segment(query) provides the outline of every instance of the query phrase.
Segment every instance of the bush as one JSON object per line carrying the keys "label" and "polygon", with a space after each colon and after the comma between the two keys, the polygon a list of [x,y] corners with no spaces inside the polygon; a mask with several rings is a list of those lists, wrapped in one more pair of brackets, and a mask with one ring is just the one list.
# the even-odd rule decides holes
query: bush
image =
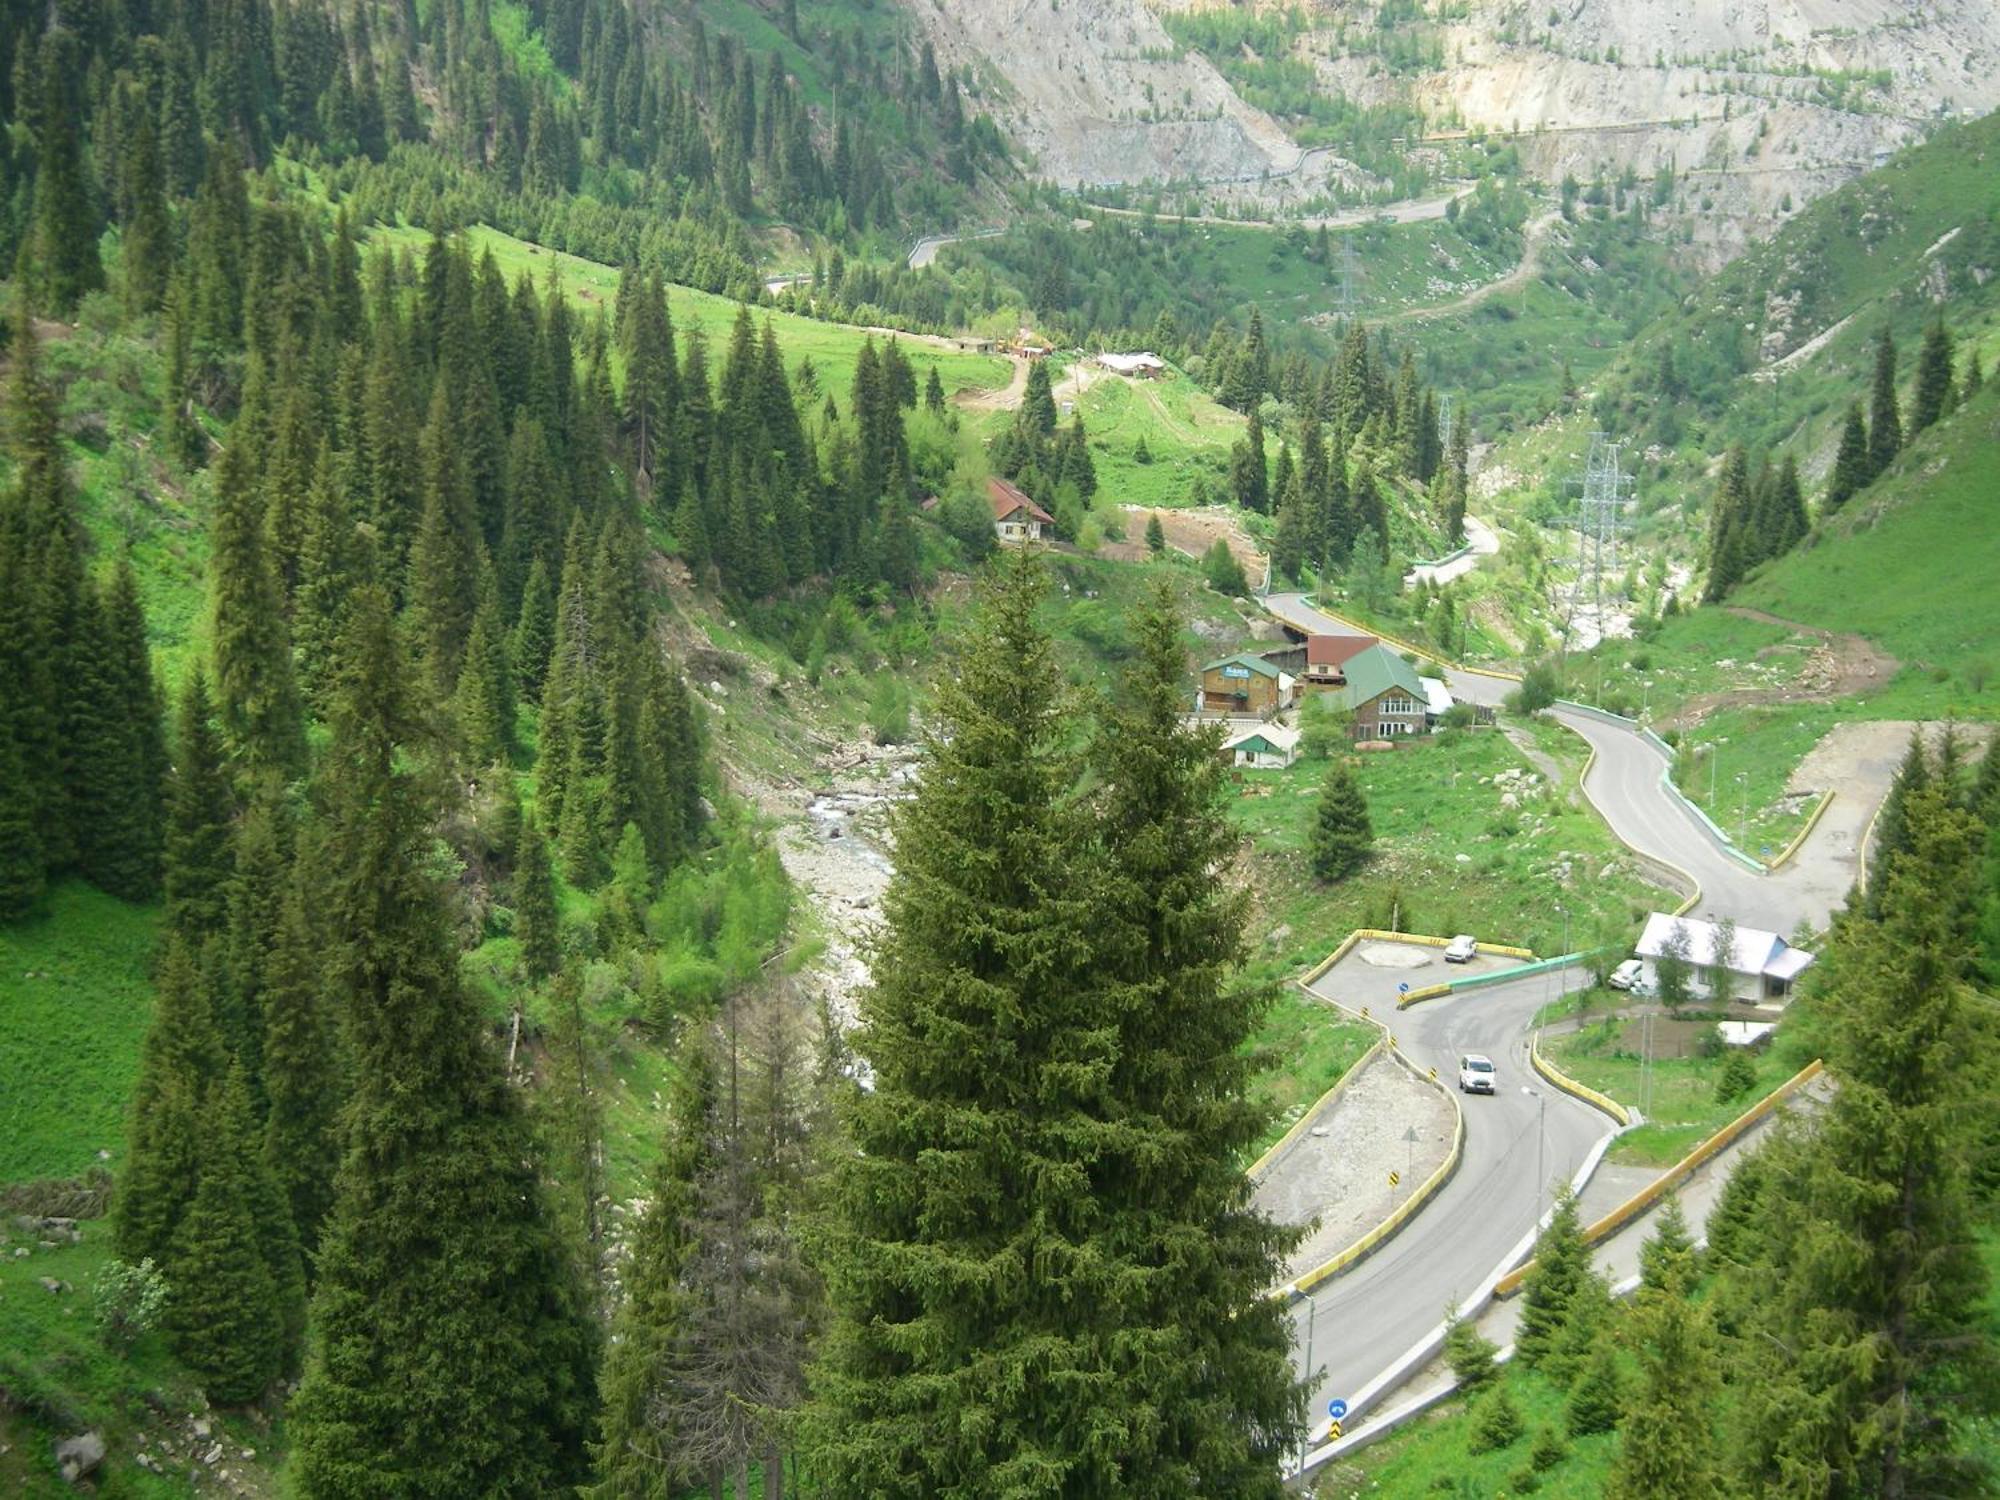
{"label": "bush", "polygon": [[1567,1412],[1567,1427],[1571,1436],[1580,1437],[1612,1430],[1619,1420],[1621,1401],[1620,1381],[1614,1348],[1608,1340],[1600,1340],[1570,1396]]}
{"label": "bush", "polygon": [[1720,1104],[1728,1104],[1748,1094],[1755,1089],[1757,1082],[1756,1068],[1745,1049],[1732,1049],[1721,1070],[1715,1084],[1715,1099]]}
{"label": "bush", "polygon": [[1568,1447],[1556,1426],[1550,1425],[1540,1430],[1530,1452],[1529,1463],[1536,1472],[1545,1472],[1561,1463],[1568,1455]]}
{"label": "bush", "polygon": [[100,1272],[95,1283],[95,1314],[100,1332],[108,1346],[120,1351],[128,1350],[137,1339],[158,1326],[169,1296],[168,1284],[149,1256],[134,1265],[113,1259]]}
{"label": "bush", "polygon": [[1523,675],[1521,686],[1507,697],[1506,705],[1511,711],[1521,714],[1533,714],[1549,707],[1555,702],[1559,692],[1559,681],[1554,663],[1542,658],[1529,666]]}
{"label": "bush", "polygon": [[1507,1478],[1508,1494],[1528,1494],[1538,1492],[1542,1483],[1540,1473],[1529,1463],[1517,1469]]}
{"label": "bush", "polygon": [[1483,1397],[1475,1409],[1475,1417],[1467,1451],[1476,1454],[1504,1449],[1512,1445],[1521,1435],[1525,1423],[1505,1384],[1497,1384]]}
{"label": "bush", "polygon": [[1705,1060],[1711,1060],[1723,1055],[1726,1045],[1718,1027],[1712,1026],[1698,1032],[1693,1041],[1693,1049],[1696,1056]]}
{"label": "bush", "polygon": [[1249,594],[1249,585],[1240,565],[1224,540],[1218,538],[1203,557],[1203,572],[1209,586],[1225,596],[1237,597]]}
{"label": "bush", "polygon": [[895,677],[884,675],[878,679],[871,690],[867,710],[867,722],[875,734],[878,745],[893,745],[907,742],[911,733],[910,700],[907,688]]}
{"label": "bush", "polygon": [[1469,1391],[1477,1389],[1491,1379],[1495,1372],[1494,1358],[1497,1352],[1496,1346],[1478,1333],[1475,1327],[1460,1316],[1455,1302],[1447,1313],[1447,1330],[1443,1346],[1444,1356],[1460,1386]]}

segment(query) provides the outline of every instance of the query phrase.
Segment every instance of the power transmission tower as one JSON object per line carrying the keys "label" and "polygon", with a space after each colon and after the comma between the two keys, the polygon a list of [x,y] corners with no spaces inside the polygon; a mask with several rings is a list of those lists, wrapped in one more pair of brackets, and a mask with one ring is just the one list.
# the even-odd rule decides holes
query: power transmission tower
{"label": "power transmission tower", "polygon": [[1578,561],[1576,582],[1564,635],[1565,652],[1569,644],[1572,624],[1578,604],[1589,598],[1599,639],[1604,635],[1604,580],[1607,572],[1615,572],[1618,539],[1623,525],[1624,508],[1632,498],[1634,479],[1621,470],[1622,441],[1612,440],[1603,432],[1594,430],[1583,476],[1569,481],[1569,488],[1576,498],[1575,525],[1578,535]]}
{"label": "power transmission tower", "polygon": [[1359,285],[1363,275],[1358,262],[1351,233],[1341,237],[1339,258],[1336,267],[1336,282],[1332,310],[1341,321],[1350,321],[1358,314],[1361,304]]}

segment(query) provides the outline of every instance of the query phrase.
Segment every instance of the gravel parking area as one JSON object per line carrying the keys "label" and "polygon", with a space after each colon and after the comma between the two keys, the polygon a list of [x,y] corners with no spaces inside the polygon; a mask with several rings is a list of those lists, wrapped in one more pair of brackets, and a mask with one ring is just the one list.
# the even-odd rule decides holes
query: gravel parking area
{"label": "gravel parking area", "polygon": [[[1265,1170],[1256,1185],[1257,1206],[1279,1222],[1296,1225],[1316,1223],[1292,1258],[1288,1274],[1295,1276],[1318,1265],[1372,1229],[1437,1168],[1448,1152],[1454,1122],[1450,1103],[1440,1092],[1385,1055],[1371,1059],[1327,1109],[1323,1110]],[[1388,1182],[1391,1170],[1401,1175],[1399,1185]],[[1413,1128],[1418,1138],[1413,1144],[1403,1138]]]}

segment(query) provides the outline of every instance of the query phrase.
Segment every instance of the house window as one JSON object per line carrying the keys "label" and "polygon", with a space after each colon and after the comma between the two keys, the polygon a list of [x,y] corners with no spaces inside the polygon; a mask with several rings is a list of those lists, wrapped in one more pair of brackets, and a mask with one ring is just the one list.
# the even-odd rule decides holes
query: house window
{"label": "house window", "polygon": [[1418,705],[1412,700],[1397,695],[1383,698],[1380,708],[1380,712],[1388,714],[1408,715],[1417,712]]}

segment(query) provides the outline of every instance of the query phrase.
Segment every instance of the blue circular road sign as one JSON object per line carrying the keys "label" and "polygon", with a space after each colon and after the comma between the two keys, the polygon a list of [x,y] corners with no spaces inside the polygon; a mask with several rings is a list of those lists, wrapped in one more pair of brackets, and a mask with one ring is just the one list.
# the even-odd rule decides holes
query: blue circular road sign
{"label": "blue circular road sign", "polygon": [[1348,1410],[1348,1405],[1343,1399],[1335,1398],[1328,1402],[1328,1416],[1335,1421],[1339,1421],[1344,1418]]}
{"label": "blue circular road sign", "polygon": [[1409,992],[1410,986],[1408,982],[1401,982],[1398,986],[1398,990],[1399,994],[1405,994]]}

